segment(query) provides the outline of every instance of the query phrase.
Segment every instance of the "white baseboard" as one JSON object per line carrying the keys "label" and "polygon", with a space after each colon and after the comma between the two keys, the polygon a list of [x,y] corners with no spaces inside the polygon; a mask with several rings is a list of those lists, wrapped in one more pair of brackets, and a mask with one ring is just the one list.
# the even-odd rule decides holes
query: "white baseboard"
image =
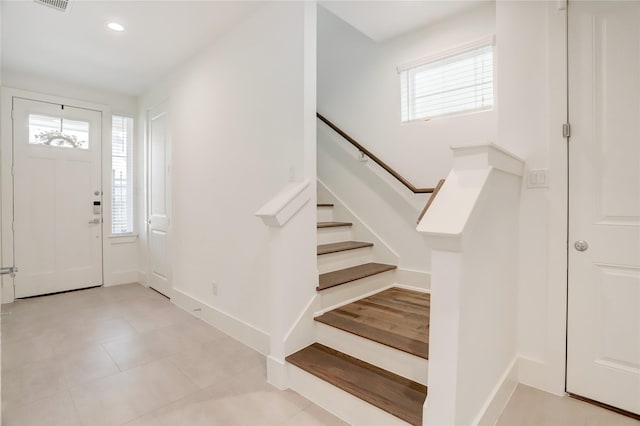
{"label": "white baseboard", "polygon": [[429,291],[431,286],[431,274],[428,272],[397,268],[395,271],[395,275],[394,279],[398,286],[402,288],[413,289],[424,291]]}
{"label": "white baseboard", "polygon": [[520,356],[518,374],[519,372],[519,382],[528,386],[530,386],[558,396],[563,396],[565,391],[564,383],[565,373],[565,366],[564,362],[550,362],[546,363],[540,360],[522,356]]}
{"label": "white baseboard", "polygon": [[267,375],[267,382],[279,389],[284,390],[288,388],[288,382],[287,367],[286,362],[278,360],[268,355],[266,359]]}
{"label": "white baseboard", "polygon": [[110,273],[108,277],[105,276],[104,287],[108,287],[120,285],[124,284],[133,283],[139,282],[139,271],[123,271],[121,272],[114,272]]}
{"label": "white baseboard", "polygon": [[518,374],[519,358],[517,355],[507,368],[499,381],[496,385],[472,424],[482,426],[493,426],[497,421],[504,408],[507,404],[513,393],[518,383]]}
{"label": "white baseboard", "polygon": [[228,335],[264,355],[269,354],[270,344],[269,334],[241,320],[198,300],[192,296],[178,289],[174,289],[173,297],[171,300],[174,304],[218,329]]}
{"label": "white baseboard", "polygon": [[146,287],[150,286],[149,285],[147,277],[147,273],[144,271],[138,271],[137,273],[138,277],[137,278],[137,282]]}

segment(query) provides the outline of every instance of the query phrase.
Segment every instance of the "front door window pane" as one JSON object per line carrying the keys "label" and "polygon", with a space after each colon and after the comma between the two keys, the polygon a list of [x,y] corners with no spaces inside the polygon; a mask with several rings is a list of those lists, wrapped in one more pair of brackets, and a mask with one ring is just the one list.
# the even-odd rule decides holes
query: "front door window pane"
{"label": "front door window pane", "polygon": [[29,143],[35,145],[39,145],[55,147],[83,149],[89,149],[89,122],[49,116],[37,114],[29,114]]}

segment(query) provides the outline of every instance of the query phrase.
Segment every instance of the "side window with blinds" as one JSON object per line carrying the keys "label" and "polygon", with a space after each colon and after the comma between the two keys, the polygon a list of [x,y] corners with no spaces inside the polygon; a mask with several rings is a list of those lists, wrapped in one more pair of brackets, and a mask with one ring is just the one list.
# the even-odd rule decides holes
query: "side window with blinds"
{"label": "side window with blinds", "polygon": [[401,115],[402,123],[417,120],[426,120],[437,117],[492,109],[494,104],[493,65],[493,36],[430,58],[426,58],[398,68],[401,85]]}
{"label": "side window with blinds", "polygon": [[133,148],[132,144],[133,136],[133,118],[129,117],[113,115],[112,120],[112,210],[112,227],[111,231],[112,235],[117,235],[130,234],[134,232],[133,225],[133,163],[132,158]]}

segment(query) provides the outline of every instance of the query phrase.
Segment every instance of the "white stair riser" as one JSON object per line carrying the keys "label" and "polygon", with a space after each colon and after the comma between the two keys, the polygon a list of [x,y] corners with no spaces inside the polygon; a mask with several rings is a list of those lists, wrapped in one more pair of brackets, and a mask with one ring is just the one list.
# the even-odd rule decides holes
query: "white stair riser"
{"label": "white stair riser", "polygon": [[422,384],[426,386],[428,378],[428,361],[424,359],[356,335],[316,321],[316,342],[320,343],[351,356]]}
{"label": "white stair riser", "polygon": [[317,231],[317,245],[326,244],[347,241],[351,241],[351,227],[345,226],[339,226],[341,227],[318,228]]}
{"label": "white stair riser", "polygon": [[362,248],[327,254],[319,255],[317,258],[317,262],[318,270],[320,274],[346,268],[372,262],[372,248],[369,247]]}
{"label": "white stair riser", "polygon": [[289,363],[287,365],[290,388],[353,426],[369,426],[374,425],[397,426],[406,426],[410,424],[356,397],[309,373]]}
{"label": "white stair riser", "polygon": [[317,207],[317,221],[320,222],[329,222],[334,220],[333,217],[333,208],[331,207]]}
{"label": "white stair riser", "polygon": [[367,277],[345,284],[323,290],[320,292],[321,300],[321,309],[325,311],[354,301],[362,298],[367,294],[371,294],[390,287],[394,282],[394,275],[393,271],[389,271]]}

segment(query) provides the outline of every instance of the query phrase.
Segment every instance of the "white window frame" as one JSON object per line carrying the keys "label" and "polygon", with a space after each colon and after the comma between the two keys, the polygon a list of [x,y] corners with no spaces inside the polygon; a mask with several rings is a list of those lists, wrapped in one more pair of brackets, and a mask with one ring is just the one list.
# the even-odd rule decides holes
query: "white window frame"
{"label": "white window frame", "polygon": [[[397,66],[397,71],[400,78],[401,123],[405,124],[418,121],[427,121],[429,120],[476,113],[495,109],[496,103],[495,91],[496,93],[495,76],[496,61],[495,54],[495,35],[489,35],[477,40],[449,49]],[[412,103],[415,99],[415,94],[412,81],[407,80],[409,72],[421,67],[458,56],[463,55],[468,52],[490,46],[492,50],[492,104],[489,106],[462,110],[430,116],[411,117]],[[406,97],[402,93],[406,91]]]}
{"label": "white window frame", "polygon": [[[135,117],[127,114],[119,114],[113,113],[111,121],[111,148],[110,152],[111,158],[111,171],[110,175],[111,183],[111,207],[110,215],[111,219],[110,228],[110,237],[129,237],[136,236],[135,215],[135,198],[134,193],[135,189],[134,162]],[[113,171],[113,161],[114,157],[113,148],[113,131],[114,127],[113,123],[114,119],[120,117],[131,120],[131,126],[126,155],[127,163],[127,174],[128,178],[126,183],[127,189],[128,220],[130,229],[126,232],[114,232],[114,214],[115,202],[114,195],[115,185]]]}

